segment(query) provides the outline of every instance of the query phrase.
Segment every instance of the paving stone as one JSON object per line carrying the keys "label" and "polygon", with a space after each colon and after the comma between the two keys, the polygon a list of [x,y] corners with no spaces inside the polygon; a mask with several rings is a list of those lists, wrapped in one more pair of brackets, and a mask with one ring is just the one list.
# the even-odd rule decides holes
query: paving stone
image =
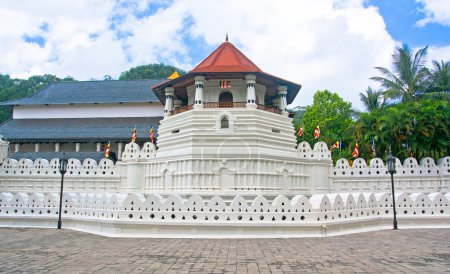
{"label": "paving stone", "polygon": [[450,229],[428,229],[390,230],[323,238],[269,239],[156,239],[110,238],[64,229],[0,228],[0,273],[188,273],[435,273],[450,272]]}

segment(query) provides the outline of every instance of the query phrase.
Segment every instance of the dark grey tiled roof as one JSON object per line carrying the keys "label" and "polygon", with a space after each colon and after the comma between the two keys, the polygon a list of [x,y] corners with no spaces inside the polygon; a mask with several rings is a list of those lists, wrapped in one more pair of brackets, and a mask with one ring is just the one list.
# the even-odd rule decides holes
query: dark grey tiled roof
{"label": "dark grey tiled roof", "polygon": [[4,139],[11,142],[21,142],[25,143],[30,142],[98,142],[117,141],[130,142],[134,126],[136,125],[137,133],[139,141],[149,140],[149,129],[153,125],[155,138],[157,135],[157,131],[161,117],[130,117],[124,118],[83,118],[61,119],[12,119],[0,125],[0,135],[3,135]]}
{"label": "dark grey tiled roof", "polygon": [[[25,159],[29,159],[34,161],[39,158],[49,160],[49,161],[55,158],[59,159],[63,157],[63,152],[17,152],[12,155],[11,158],[16,160]],[[104,152],[64,152],[67,159],[71,159],[72,158],[80,160],[82,163],[86,159],[90,158],[96,160],[98,165],[100,160],[104,158]]]}
{"label": "dark grey tiled roof", "polygon": [[132,102],[160,102],[151,89],[151,87],[159,83],[166,81],[164,78],[160,80],[122,80],[100,81],[85,81],[63,82],[57,82],[50,85],[28,97],[4,102],[0,103],[0,105],[31,105],[54,104],[70,104],[109,103]]}

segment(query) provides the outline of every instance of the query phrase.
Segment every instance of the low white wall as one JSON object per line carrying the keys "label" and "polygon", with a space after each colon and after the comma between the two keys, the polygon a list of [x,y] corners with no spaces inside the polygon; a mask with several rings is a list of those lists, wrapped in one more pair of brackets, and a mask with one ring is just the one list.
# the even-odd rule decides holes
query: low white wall
{"label": "low white wall", "polygon": [[[154,194],[149,195],[112,193],[99,194],[91,193],[66,193],[63,198],[63,227],[109,236],[148,237],[210,237],[214,238],[257,237],[314,237],[338,235],[384,229],[392,229],[392,204],[391,195],[384,193],[356,193],[316,194],[308,198],[302,195],[297,195],[291,198],[282,195],[270,200],[263,196],[244,197],[238,195],[228,202],[220,196],[206,198],[196,195],[183,197],[178,195],[163,196]],[[23,193],[0,193],[0,226],[17,227],[56,227],[58,212],[59,195],[55,193],[34,193],[30,195]],[[400,229],[411,228],[425,228],[450,227],[450,194],[432,193],[426,195],[422,193],[407,194],[403,193],[396,196],[397,212]]]}
{"label": "low white wall", "polygon": [[[28,159],[22,159],[18,161],[13,159],[6,159],[0,167],[0,191],[16,191],[39,192],[52,192],[60,190],[61,177],[59,170],[59,159],[54,159],[50,161],[43,159],[36,159],[34,162]],[[98,163],[92,159],[87,159],[82,163],[76,159],[69,159],[68,168],[64,181],[64,187],[65,191],[78,192],[105,192],[120,191],[120,174],[118,166],[115,166],[111,160],[107,159],[103,159]]]}
{"label": "low white wall", "polygon": [[[171,159],[159,159],[154,145],[148,142],[141,148],[135,143],[126,144],[121,160],[114,166],[110,160],[102,160],[97,164],[93,159],[87,159],[82,163],[75,159],[70,159],[68,172],[65,177],[67,191],[79,192],[84,191],[113,191],[151,193],[215,194],[228,195],[246,194],[285,195],[342,192],[376,192],[383,191],[390,192],[391,182],[386,166],[381,159],[373,159],[368,166],[363,159],[356,159],[351,167],[346,159],[339,160],[334,168],[331,164],[330,153],[324,143],[318,142],[312,150],[308,143],[302,143],[297,147],[298,161],[271,158],[233,158],[229,159],[195,158],[180,157]],[[58,158],[51,161],[40,159],[33,161],[25,159],[18,160],[6,159],[0,167],[0,191],[34,191],[51,192],[59,189],[60,175],[58,171]],[[396,190],[400,192],[448,192],[450,187],[450,156],[439,160],[437,166],[431,158],[422,159],[419,165],[414,158],[407,158],[403,164],[397,159],[397,172],[394,176]]]}

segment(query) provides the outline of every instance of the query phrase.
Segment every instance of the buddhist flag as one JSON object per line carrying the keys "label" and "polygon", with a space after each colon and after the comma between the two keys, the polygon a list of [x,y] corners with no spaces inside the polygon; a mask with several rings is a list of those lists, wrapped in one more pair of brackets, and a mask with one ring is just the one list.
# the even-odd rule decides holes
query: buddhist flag
{"label": "buddhist flag", "polygon": [[339,148],[340,143],[341,142],[337,141],[330,147],[330,151],[332,151],[334,149]]}
{"label": "buddhist flag", "polygon": [[131,137],[131,142],[133,142],[134,143],[137,137],[136,125],[133,130],[132,139]]}
{"label": "buddhist flag", "polygon": [[231,88],[231,82],[229,81],[219,81],[219,88],[223,89],[227,89]]}
{"label": "buddhist flag", "polygon": [[317,124],[317,126],[314,132],[314,138],[317,139],[320,137],[320,128]]}
{"label": "buddhist flag", "polygon": [[109,142],[106,147],[105,154],[105,158],[109,158],[110,148],[110,142]]}
{"label": "buddhist flag", "polygon": [[297,136],[303,136],[304,129],[303,125],[299,127],[297,134]]}
{"label": "buddhist flag", "polygon": [[372,140],[372,151],[373,157],[376,157],[376,150],[374,140]]}
{"label": "buddhist flag", "polygon": [[152,144],[154,140],[153,130],[153,126],[152,125],[149,131],[150,141]]}
{"label": "buddhist flag", "polygon": [[352,154],[352,157],[357,158],[358,158],[359,154],[358,143],[356,143],[354,151]]}
{"label": "buddhist flag", "polygon": [[179,75],[177,71],[173,72],[167,79],[171,79],[169,80],[174,79],[175,79],[179,77]]}

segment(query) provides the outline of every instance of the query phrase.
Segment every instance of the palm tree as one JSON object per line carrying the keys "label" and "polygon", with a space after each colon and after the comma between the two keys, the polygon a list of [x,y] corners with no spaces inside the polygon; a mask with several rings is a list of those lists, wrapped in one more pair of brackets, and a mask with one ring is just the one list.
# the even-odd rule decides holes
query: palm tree
{"label": "palm tree", "polygon": [[434,60],[432,61],[433,67],[430,74],[429,83],[429,88],[426,95],[432,98],[445,98],[450,99],[450,61],[444,62],[442,59],[441,62]]}
{"label": "palm tree", "polygon": [[360,94],[359,92],[360,99],[369,113],[376,109],[380,109],[383,104],[382,98],[383,92],[381,91],[376,91],[370,87],[368,87],[365,94],[361,92]]}
{"label": "palm tree", "polygon": [[425,47],[419,50],[414,54],[406,43],[401,47],[397,47],[393,56],[393,65],[394,71],[392,72],[386,68],[382,67],[374,67],[383,75],[369,78],[371,79],[380,82],[383,88],[385,88],[384,93],[384,98],[400,99],[404,102],[410,101],[425,92],[426,86],[426,82],[429,76],[429,71],[425,66],[428,47]]}

